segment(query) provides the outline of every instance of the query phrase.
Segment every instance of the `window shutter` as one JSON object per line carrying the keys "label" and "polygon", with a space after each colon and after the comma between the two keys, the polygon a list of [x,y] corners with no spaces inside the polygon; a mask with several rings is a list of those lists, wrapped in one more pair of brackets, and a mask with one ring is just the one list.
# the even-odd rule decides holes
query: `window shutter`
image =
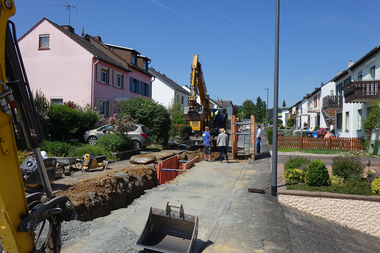
{"label": "window shutter", "polygon": [[124,73],[122,76],[122,89],[125,89],[126,83],[126,77]]}
{"label": "window shutter", "polygon": [[134,91],[138,94],[139,94],[139,90],[140,82],[141,81],[137,80],[136,91]]}
{"label": "window shutter", "polygon": [[112,76],[113,78],[112,73],[112,69],[109,68],[108,71],[108,85],[112,85]]}
{"label": "window shutter", "polygon": [[100,110],[100,98],[95,98],[95,107],[96,107],[95,111],[99,112]]}
{"label": "window shutter", "polygon": [[144,82],[141,81],[140,84],[140,94],[144,95],[144,91],[143,86],[144,86]]}
{"label": "window shutter", "polygon": [[146,96],[150,97],[149,96],[149,89],[150,85],[148,83],[146,86]]}
{"label": "window shutter", "polygon": [[101,65],[99,64],[97,64],[97,74],[96,72],[97,77],[96,79],[98,83],[99,81],[100,83],[101,77]]}
{"label": "window shutter", "polygon": [[130,77],[130,91],[133,92],[133,84],[134,86],[133,82],[133,78],[131,77]]}
{"label": "window shutter", "polygon": [[115,71],[113,71],[113,86],[117,86],[117,72]]}
{"label": "window shutter", "polygon": [[110,105],[110,101],[108,99],[107,102],[107,116],[111,116],[112,114],[111,109],[112,109]]}

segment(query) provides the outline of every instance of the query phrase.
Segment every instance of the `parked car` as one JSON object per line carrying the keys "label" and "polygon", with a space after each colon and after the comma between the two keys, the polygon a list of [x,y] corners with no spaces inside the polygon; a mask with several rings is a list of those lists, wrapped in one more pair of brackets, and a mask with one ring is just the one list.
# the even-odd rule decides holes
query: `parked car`
{"label": "parked car", "polygon": [[[128,135],[132,140],[135,144],[135,148],[138,149],[143,149],[149,145],[151,144],[150,134],[149,131],[145,125],[137,124],[136,125],[132,130],[128,132]],[[89,144],[91,145],[95,145],[98,139],[99,138],[104,135],[108,133],[109,130],[112,135],[112,131],[113,127],[112,125],[105,125],[96,129],[86,131],[84,135],[84,141]]]}
{"label": "parked car", "polygon": [[326,134],[329,130],[329,128],[320,128],[318,131],[318,135],[320,135],[322,133],[323,135],[327,135]]}

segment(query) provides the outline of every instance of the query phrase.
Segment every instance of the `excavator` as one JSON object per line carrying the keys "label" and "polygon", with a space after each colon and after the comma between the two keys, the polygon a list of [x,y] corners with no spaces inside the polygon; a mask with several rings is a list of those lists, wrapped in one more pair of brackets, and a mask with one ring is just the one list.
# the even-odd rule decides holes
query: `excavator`
{"label": "excavator", "polygon": [[[57,253],[61,251],[61,222],[77,219],[77,215],[73,209],[73,205],[67,197],[54,195],[49,180],[46,170],[44,160],[41,154],[40,147],[43,141],[42,129],[38,119],[32,95],[18,46],[14,23],[8,19],[15,14],[15,5],[13,0],[0,0],[0,125],[0,242],[4,252],[31,252],[35,253],[46,252],[52,252]],[[43,186],[45,192],[38,192],[26,195],[24,188],[24,183],[19,163],[15,135],[19,138],[25,138],[29,148],[33,151],[35,161],[37,165]],[[41,235],[45,225],[48,230],[46,237]]]}
{"label": "excavator", "polygon": [[[196,133],[200,135],[206,126],[209,126],[211,136],[217,136],[219,133],[219,128],[226,128],[228,115],[226,108],[210,108],[210,99],[208,94],[207,96],[207,90],[205,82],[201,65],[199,61],[199,55],[195,54],[193,57],[191,68],[190,88],[190,96],[188,97],[189,105],[184,108],[184,112],[185,120],[190,122],[190,125],[192,128],[193,133]],[[200,146],[201,144],[200,139],[187,140],[186,146],[190,148],[194,146]],[[199,103],[198,100],[198,95],[199,97]]]}

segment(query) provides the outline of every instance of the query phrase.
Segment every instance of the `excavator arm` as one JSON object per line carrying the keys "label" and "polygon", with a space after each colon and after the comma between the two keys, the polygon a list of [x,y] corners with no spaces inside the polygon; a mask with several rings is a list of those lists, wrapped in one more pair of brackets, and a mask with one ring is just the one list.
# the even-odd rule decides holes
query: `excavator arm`
{"label": "excavator arm", "polygon": [[[13,0],[0,0],[0,122],[0,231],[0,239],[4,252],[51,252],[58,253],[61,249],[60,230],[62,220],[74,220],[77,216],[73,209],[72,204],[67,197],[60,196],[54,197],[49,181],[40,150],[43,139],[42,129],[38,119],[31,92],[17,42],[14,24],[8,19],[16,13]],[[38,192],[26,196],[19,162],[15,137],[15,133],[26,140],[29,148],[33,150],[34,155],[39,171],[45,192]],[[49,221],[49,231],[40,248],[36,248],[36,243],[34,232],[38,224],[42,225],[41,232],[46,221]]]}
{"label": "excavator arm", "polygon": [[[184,112],[186,122],[187,121],[195,121],[202,122],[203,126],[207,126],[210,119],[209,110],[209,97],[207,94],[207,90],[205,82],[201,65],[199,61],[199,56],[194,54],[193,61],[191,67],[191,74],[190,87],[191,89],[189,99],[189,105],[185,107]],[[198,94],[200,99],[200,103],[197,102]]]}

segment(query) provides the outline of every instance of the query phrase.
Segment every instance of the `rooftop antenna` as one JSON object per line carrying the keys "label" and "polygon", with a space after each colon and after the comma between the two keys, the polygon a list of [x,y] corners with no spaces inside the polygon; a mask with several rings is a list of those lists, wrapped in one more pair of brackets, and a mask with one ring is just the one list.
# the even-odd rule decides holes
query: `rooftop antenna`
{"label": "rooftop antenna", "polygon": [[71,5],[66,1],[65,0],[66,5],[52,4],[50,5],[61,6],[66,7],[65,11],[68,10],[69,10],[69,13],[68,24],[70,27],[70,12],[71,8],[73,8],[77,10],[79,9],[75,8],[79,5],[78,4],[74,6],[75,5]]}

